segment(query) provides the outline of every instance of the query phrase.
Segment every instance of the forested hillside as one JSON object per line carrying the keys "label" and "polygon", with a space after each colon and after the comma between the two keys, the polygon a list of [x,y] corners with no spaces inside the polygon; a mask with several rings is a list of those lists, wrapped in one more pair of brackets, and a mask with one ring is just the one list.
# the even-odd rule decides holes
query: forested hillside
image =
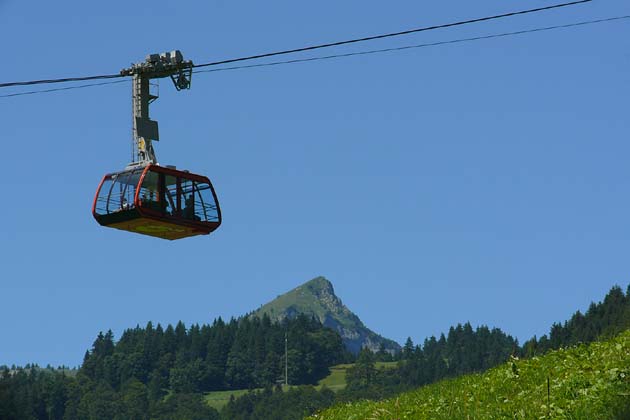
{"label": "forested hillside", "polygon": [[302,316],[279,323],[272,323],[268,316],[260,318],[243,318],[225,323],[220,318],[211,325],[193,325],[188,329],[180,322],[174,327],[169,325],[165,330],[159,325],[154,328],[150,322],[146,328],[137,328],[125,331],[118,342],[114,343],[112,332],[99,334],[91,351],[86,353],[81,373],[93,381],[105,381],[116,390],[130,379],[135,378],[147,386],[150,393],[157,399],[169,389],[174,392],[188,393],[227,389],[255,388],[273,384],[284,375],[285,331],[287,335],[289,367],[289,381],[294,384],[314,384],[328,373],[328,367],[344,360],[344,350],[339,336],[331,330],[322,327],[318,321]]}
{"label": "forested hillside", "polygon": [[567,321],[563,323],[553,323],[548,336],[544,335],[539,339],[533,338],[523,344],[522,355],[530,356],[543,353],[549,350],[579,343],[589,343],[601,337],[611,337],[630,328],[630,284],[625,295],[621,287],[616,286],[611,289],[602,302],[591,304],[585,313],[578,311]]}
{"label": "forested hillside", "polygon": [[154,419],[203,419],[217,417],[217,413],[204,405],[201,393],[212,390],[236,388],[253,388],[271,385],[284,376],[285,332],[288,339],[289,380],[294,384],[314,384],[328,373],[328,367],[346,360],[347,355],[338,334],[305,315],[273,324],[268,317],[234,319],[227,323],[218,318],[212,325],[194,325],[187,329],[181,321],[174,327],[155,327],[150,323],[144,328],[137,327],[124,332],[117,343],[111,333],[99,334],[75,378],[59,373],[34,369],[3,369],[0,373],[0,419]]}
{"label": "forested hillside", "polygon": [[[347,370],[347,388],[337,394],[325,389],[318,391],[306,385],[287,392],[272,387],[283,376],[285,332],[288,338],[289,380],[291,384],[313,384],[327,374],[328,367],[353,357],[345,352],[340,336],[314,319],[303,316],[287,318],[281,323],[274,323],[268,318],[246,317],[225,322],[218,318],[212,325],[194,325],[188,328],[182,323],[164,328],[150,323],[145,327],[126,330],[116,342],[111,332],[99,334],[78,372],[56,371],[49,369],[0,367],[0,420],[72,420],[77,419],[200,420],[204,419],[251,420],[270,417],[276,420],[296,420],[332,404],[366,398],[379,400],[422,385],[472,372],[480,372],[504,362],[512,356],[530,358],[539,356],[553,349],[613,336],[618,332],[630,329],[630,286],[626,294],[618,287],[614,287],[601,303],[592,304],[584,314],[577,312],[566,322],[553,324],[548,336],[530,340],[520,347],[515,339],[496,328],[478,327],[474,329],[469,323],[455,326],[438,338],[430,337],[419,346],[408,340],[400,354],[397,369],[375,370],[375,360],[392,358],[388,352],[362,351],[353,367]],[[220,414],[205,404],[202,394],[206,391],[238,388],[266,388],[230,402]]]}
{"label": "forested hillside", "polygon": [[[531,339],[522,348],[515,339],[496,328],[491,329],[482,326],[475,329],[468,323],[450,328],[448,333],[426,339],[422,345],[415,345],[409,338],[403,348],[397,369],[381,370],[375,369],[375,360],[388,357],[387,353],[373,353],[363,349],[353,367],[347,370],[346,389],[336,394],[334,400],[336,404],[365,399],[378,400],[391,397],[410,390],[448,378],[454,378],[468,373],[481,372],[505,362],[512,357],[534,357],[531,342],[544,343],[536,347],[535,355],[542,355],[550,350],[573,345],[579,342],[588,343],[611,336],[618,332],[630,329],[630,287],[625,295],[620,287],[613,287],[602,302],[592,304],[584,315],[578,310],[567,323],[554,323],[550,331],[551,340],[545,335],[539,340]],[[267,391],[253,395],[246,395],[229,404],[222,414],[222,419],[256,420],[257,414],[277,407],[284,398],[282,392]],[[303,412],[317,412],[328,399],[331,392],[325,389],[318,393],[314,390],[301,389],[293,391],[291,409],[276,419],[283,420],[301,420]],[[313,398],[314,403],[309,405],[309,398]],[[230,415],[223,416],[224,412]]]}
{"label": "forested hillside", "polygon": [[[610,337],[620,332],[630,329],[630,285],[626,295],[620,287],[614,286],[601,303],[592,303],[584,315],[578,310],[565,324],[554,323],[550,329],[549,338],[545,335],[538,340],[534,337],[521,347],[515,339],[496,328],[491,330],[483,326],[474,330],[469,323],[450,328],[448,334],[426,339],[422,345],[414,346],[409,338],[401,353],[402,360],[397,369],[379,372],[373,371],[368,379],[366,374],[354,381],[348,381],[348,392],[355,398],[381,398],[393,395],[401,391],[432,383],[441,379],[458,376],[464,374],[484,371],[508,360],[510,356],[527,357],[544,354],[550,350],[582,343],[590,343],[600,338]],[[369,363],[373,356],[361,354],[358,362]],[[357,379],[355,375],[350,377]]]}
{"label": "forested hillside", "polygon": [[397,369],[378,371],[369,366],[374,364],[375,356],[366,351],[362,351],[357,361],[355,369],[349,371],[347,377],[348,387],[343,394],[346,399],[367,398],[381,398],[407,389],[434,382],[447,377],[453,377],[468,373],[483,371],[502,363],[511,356],[520,352],[517,340],[497,328],[479,327],[474,331],[470,323],[451,327],[447,335],[442,334],[438,339],[432,337],[425,340],[423,345],[414,346],[410,339],[406,341]]}
{"label": "forested hillside", "polygon": [[422,420],[487,419],[512,419],[621,420],[630,418],[630,331],[626,331],[614,339],[552,351],[545,355],[523,360],[516,358],[483,374],[474,374],[446,380],[380,402],[368,401],[339,405],[312,417],[311,420],[379,419],[383,420],[412,419]]}

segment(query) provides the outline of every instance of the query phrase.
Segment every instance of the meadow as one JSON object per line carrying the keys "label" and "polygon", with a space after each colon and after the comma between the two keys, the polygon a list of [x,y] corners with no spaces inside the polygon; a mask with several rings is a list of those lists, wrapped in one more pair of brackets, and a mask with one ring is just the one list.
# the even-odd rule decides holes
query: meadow
{"label": "meadow", "polygon": [[[340,364],[331,367],[329,375],[318,382],[316,389],[320,390],[324,386],[335,392],[342,390],[346,387],[346,379],[345,381],[346,370],[355,365],[351,364]],[[228,403],[231,397],[238,398],[250,391],[246,389],[242,389],[238,390],[216,391],[207,393],[204,397],[207,404],[215,409],[220,410]],[[396,362],[376,362],[375,367],[378,369],[391,369],[396,366]]]}
{"label": "meadow", "polygon": [[500,366],[481,374],[474,374],[446,380],[379,402],[363,401],[339,405],[312,416],[309,420],[362,420],[371,419],[394,420],[408,419],[445,420],[553,419],[562,420],[617,420],[630,418],[630,331],[626,331],[615,338],[605,341],[553,351],[543,356],[522,360],[515,358]]}

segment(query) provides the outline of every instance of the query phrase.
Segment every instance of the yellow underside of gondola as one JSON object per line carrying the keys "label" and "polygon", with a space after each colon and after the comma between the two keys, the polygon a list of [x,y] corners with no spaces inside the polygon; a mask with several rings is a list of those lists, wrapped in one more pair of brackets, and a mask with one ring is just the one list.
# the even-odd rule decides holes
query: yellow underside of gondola
{"label": "yellow underside of gondola", "polygon": [[108,227],[166,239],[173,240],[207,233],[194,228],[177,224],[142,217],[130,220],[107,225]]}

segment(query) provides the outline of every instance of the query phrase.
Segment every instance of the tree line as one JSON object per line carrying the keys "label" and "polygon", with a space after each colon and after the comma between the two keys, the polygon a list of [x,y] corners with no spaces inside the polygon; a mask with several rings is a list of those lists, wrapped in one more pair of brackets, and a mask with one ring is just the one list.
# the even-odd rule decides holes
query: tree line
{"label": "tree line", "polygon": [[189,329],[182,323],[164,328],[158,324],[155,328],[150,321],[145,328],[126,329],[116,343],[112,332],[99,333],[91,349],[86,352],[83,362],[75,377],[50,370],[42,370],[33,366],[0,370],[0,419],[45,419],[50,420],[99,419],[218,419],[218,413],[204,404],[202,396],[207,391],[266,387],[284,380],[285,360],[290,384],[314,384],[328,374],[330,366],[350,360],[352,356],[346,352],[340,336],[334,331],[324,327],[315,319],[302,315],[275,324],[265,315],[261,317],[245,317],[225,322],[219,318],[210,325],[192,325]]}
{"label": "tree line", "polygon": [[317,320],[301,315],[280,323],[272,323],[268,315],[261,317],[245,317],[225,323],[220,317],[210,325],[192,325],[188,330],[181,321],[174,328],[170,325],[163,329],[159,324],[155,329],[150,321],[145,328],[138,327],[124,331],[119,341],[114,343],[112,331],[99,334],[91,350],[86,353],[80,372],[94,381],[104,381],[117,390],[130,379],[136,379],[147,386],[154,399],[160,398],[168,390],[179,393],[192,393],[234,389],[257,388],[272,384],[284,376],[285,356],[285,338],[287,339],[288,379],[291,384],[313,384],[328,374],[328,367],[347,358],[341,338],[331,330],[323,327]]}
{"label": "tree line", "polygon": [[602,302],[596,303],[592,302],[584,314],[579,310],[568,320],[563,323],[554,323],[548,335],[543,335],[538,339],[534,337],[523,344],[521,351],[522,356],[532,356],[545,353],[550,350],[574,345],[580,343],[589,343],[601,338],[609,338],[630,328],[630,284],[625,294],[620,286],[614,286],[607,294]]}
{"label": "tree line", "polygon": [[[409,338],[400,353],[394,356],[382,350],[374,354],[366,349],[361,351],[346,376],[347,388],[335,394],[328,389],[316,390],[312,385],[328,374],[328,368],[335,364],[354,361],[353,356],[346,352],[338,334],[322,326],[317,320],[302,316],[275,324],[267,317],[246,317],[225,322],[219,318],[209,325],[187,327],[182,323],[164,328],[148,323],[146,327],[126,330],[116,342],[111,331],[99,334],[76,374],[65,370],[41,369],[36,366],[0,368],[0,420],[67,420],[84,419],[147,420],[266,419],[289,420],[298,419],[335,403],[363,398],[379,399],[445,378],[486,370],[503,362],[511,356],[530,357],[553,349],[596,340],[630,328],[630,286],[625,294],[621,288],[614,286],[601,303],[593,303],[583,315],[579,310],[566,322],[553,324],[548,335],[526,341],[523,345],[499,329],[482,326],[475,329],[468,323],[459,324],[437,338],[432,336],[416,346]],[[251,392],[228,403],[220,413],[206,405],[202,394],[207,391],[250,388]],[[284,376],[285,333],[288,338],[288,378],[292,385],[303,385],[284,392],[276,385]],[[376,360],[398,361],[394,369],[376,369]]]}
{"label": "tree line", "polygon": [[[251,393],[230,402],[221,413],[223,419],[253,420],[271,418],[281,420],[297,420],[324,408],[329,405],[362,399],[376,400],[391,397],[400,393],[447,378],[475,372],[481,372],[505,362],[512,356],[529,357],[542,354],[550,350],[582,343],[586,344],[601,338],[607,338],[630,328],[630,285],[625,295],[620,287],[614,286],[601,303],[592,303],[586,313],[576,312],[567,322],[553,324],[548,335],[528,340],[521,347],[517,340],[499,329],[482,326],[473,329],[469,323],[461,324],[450,328],[447,334],[428,338],[420,345],[415,345],[409,337],[400,354],[393,357],[382,349],[374,354],[367,349],[361,350],[354,364],[346,373],[346,388],[334,394],[328,389],[317,390],[312,388],[294,390],[290,397],[278,390]],[[260,417],[259,413],[266,413],[290,399],[292,407],[282,412],[274,412],[275,417]],[[377,369],[376,361],[397,361],[396,367],[391,369]]]}

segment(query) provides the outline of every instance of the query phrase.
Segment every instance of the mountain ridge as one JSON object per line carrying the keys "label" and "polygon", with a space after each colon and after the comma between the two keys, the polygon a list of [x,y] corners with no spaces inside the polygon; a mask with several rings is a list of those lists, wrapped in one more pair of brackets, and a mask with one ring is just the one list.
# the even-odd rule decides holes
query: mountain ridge
{"label": "mountain ridge", "polygon": [[392,354],[398,352],[401,348],[399,344],[392,340],[385,338],[366,327],[357,315],[348,308],[335,293],[332,283],[323,276],[318,276],[273,299],[250,314],[258,317],[267,314],[273,321],[281,321],[287,317],[293,318],[299,314],[304,314],[316,317],[323,325],[337,331],[340,335],[347,349],[356,354],[365,346],[375,353],[382,348]]}

